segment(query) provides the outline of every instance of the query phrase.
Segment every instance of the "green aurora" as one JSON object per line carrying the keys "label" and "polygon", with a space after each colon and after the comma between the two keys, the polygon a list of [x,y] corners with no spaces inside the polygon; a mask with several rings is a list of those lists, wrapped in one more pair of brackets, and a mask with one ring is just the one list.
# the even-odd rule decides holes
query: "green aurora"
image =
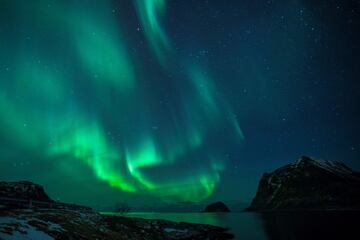
{"label": "green aurora", "polygon": [[[0,64],[6,67],[0,73],[0,132],[5,140],[37,152],[43,161],[55,162],[62,158],[80,162],[92,170],[97,179],[121,191],[150,195],[165,201],[200,201],[209,197],[220,180],[226,165],[221,148],[215,148],[210,140],[216,136],[213,132],[226,128],[240,141],[244,138],[241,128],[230,106],[219,93],[216,81],[204,62],[191,62],[177,54],[165,29],[166,13],[166,0],[135,0],[134,5],[146,45],[162,72],[158,78],[147,79],[148,69],[144,68],[138,56],[131,51],[133,43],[126,33],[126,24],[113,9],[111,1],[92,1],[82,5],[80,1],[36,1],[26,5],[19,1],[1,1],[0,15],[8,16],[8,25],[0,24],[8,34],[0,37]],[[183,73],[178,80],[162,77],[172,73],[177,66],[183,68]],[[173,96],[165,101],[158,87],[165,85],[171,90]]]}

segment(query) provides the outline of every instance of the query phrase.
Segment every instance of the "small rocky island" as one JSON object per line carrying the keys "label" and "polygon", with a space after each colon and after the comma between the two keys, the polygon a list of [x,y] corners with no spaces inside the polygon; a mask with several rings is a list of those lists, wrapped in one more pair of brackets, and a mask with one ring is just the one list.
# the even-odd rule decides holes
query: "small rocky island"
{"label": "small rocky island", "polygon": [[246,210],[251,211],[291,210],[323,210],[334,209],[338,210],[351,209],[360,209],[360,173],[352,170],[344,164],[340,162],[325,161],[303,156],[294,163],[282,167],[270,173],[265,173],[261,178],[256,195],[251,204]]}
{"label": "small rocky island", "polygon": [[206,206],[206,208],[202,211],[205,212],[230,212],[230,210],[223,202],[219,201],[214,203],[213,203]]}
{"label": "small rocky island", "polygon": [[119,239],[123,240],[127,239],[131,239],[135,240],[140,239],[175,239],[179,240],[184,239],[192,239],[196,240],[205,239],[232,239],[233,235],[226,233],[227,229],[214,226],[199,224],[195,224],[180,222],[180,223],[163,220],[150,220],[117,216],[102,215],[94,211],[88,207],[72,204],[68,204],[54,201],[47,195],[42,186],[26,181],[20,182],[0,182],[0,239],[77,239],[81,240],[90,239]]}

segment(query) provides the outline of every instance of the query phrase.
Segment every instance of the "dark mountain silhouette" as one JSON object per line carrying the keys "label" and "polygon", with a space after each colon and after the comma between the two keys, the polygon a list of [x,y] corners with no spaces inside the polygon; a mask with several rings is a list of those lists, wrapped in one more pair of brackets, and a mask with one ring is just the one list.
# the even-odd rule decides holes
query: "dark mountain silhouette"
{"label": "dark mountain silhouette", "polygon": [[256,195],[251,204],[246,210],[253,211],[300,209],[349,209],[360,208],[360,173],[354,171],[341,162],[337,162],[325,161],[303,156],[299,160],[292,164],[287,165],[278,169],[271,173],[265,173],[261,178]]}
{"label": "dark mountain silhouette", "polygon": [[28,181],[9,182],[1,181],[0,184],[0,198],[6,198],[27,199],[31,199],[36,201],[53,202],[53,200],[47,195],[42,186]]}

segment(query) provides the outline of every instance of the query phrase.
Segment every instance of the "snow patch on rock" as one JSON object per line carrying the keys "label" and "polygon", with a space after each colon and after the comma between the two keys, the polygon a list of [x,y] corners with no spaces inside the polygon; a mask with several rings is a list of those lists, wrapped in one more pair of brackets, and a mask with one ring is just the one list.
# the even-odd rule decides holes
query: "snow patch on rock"
{"label": "snow patch on rock", "polygon": [[[43,232],[38,230],[33,226],[29,225],[26,220],[22,220],[14,217],[0,217],[0,239],[7,240],[27,240],[34,239],[49,240],[53,240],[53,238],[47,234]],[[7,231],[4,229],[12,228],[10,227],[14,227],[12,231]]]}

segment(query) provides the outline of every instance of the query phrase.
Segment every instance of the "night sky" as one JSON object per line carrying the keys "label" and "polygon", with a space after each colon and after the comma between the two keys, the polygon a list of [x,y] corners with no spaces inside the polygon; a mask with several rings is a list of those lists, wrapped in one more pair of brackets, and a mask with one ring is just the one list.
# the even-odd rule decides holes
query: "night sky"
{"label": "night sky", "polygon": [[0,0],[0,180],[30,180],[44,185],[51,197],[62,201],[92,205],[110,205],[120,201],[135,205],[159,202],[207,202],[215,200],[237,200],[248,203],[254,195],[261,174],[294,161],[303,154],[329,160],[341,160],[354,169],[360,169],[360,82],[360,1],[310,0],[269,1],[251,0],[215,1],[154,0],[82,1],[48,0],[26,1]]}

